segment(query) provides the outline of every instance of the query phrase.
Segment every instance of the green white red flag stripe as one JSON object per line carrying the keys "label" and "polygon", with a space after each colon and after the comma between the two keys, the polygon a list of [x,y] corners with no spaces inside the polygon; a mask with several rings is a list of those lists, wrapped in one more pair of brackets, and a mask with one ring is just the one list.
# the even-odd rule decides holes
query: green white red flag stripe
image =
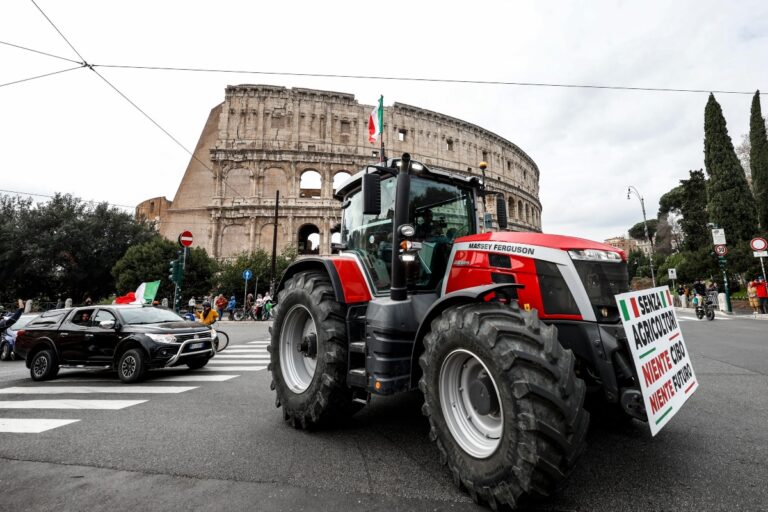
{"label": "green white red flag stripe", "polygon": [[383,95],[381,95],[377,106],[372,111],[369,117],[368,124],[368,139],[370,143],[375,143],[378,139],[382,132],[383,122]]}

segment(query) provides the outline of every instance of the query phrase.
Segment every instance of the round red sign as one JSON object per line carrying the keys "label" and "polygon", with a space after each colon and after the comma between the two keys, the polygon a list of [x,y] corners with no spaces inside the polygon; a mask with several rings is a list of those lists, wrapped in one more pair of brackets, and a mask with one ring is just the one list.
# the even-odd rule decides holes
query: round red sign
{"label": "round red sign", "polygon": [[193,241],[193,236],[191,232],[189,231],[184,231],[179,235],[178,240],[179,244],[185,247],[188,247],[192,245]]}
{"label": "round red sign", "polygon": [[728,249],[726,245],[717,245],[714,247],[715,253],[719,256],[724,256],[728,253]]}
{"label": "round red sign", "polygon": [[768,243],[765,238],[757,237],[751,240],[750,244],[753,251],[763,251],[768,249]]}

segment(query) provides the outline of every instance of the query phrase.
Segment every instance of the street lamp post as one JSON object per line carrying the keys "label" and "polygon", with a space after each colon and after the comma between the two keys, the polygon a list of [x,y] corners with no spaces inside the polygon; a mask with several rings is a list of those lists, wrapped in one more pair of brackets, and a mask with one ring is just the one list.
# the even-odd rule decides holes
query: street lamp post
{"label": "street lamp post", "polygon": [[631,193],[635,192],[634,193],[638,198],[640,200],[643,217],[644,229],[646,239],[650,244],[651,248],[651,252],[649,260],[653,287],[656,287],[655,275],[653,265],[653,256],[655,252],[654,247],[653,241],[650,237],[647,224],[646,213],[644,205],[644,200],[637,189],[633,186],[631,184],[628,188],[627,197],[628,200],[631,199]]}

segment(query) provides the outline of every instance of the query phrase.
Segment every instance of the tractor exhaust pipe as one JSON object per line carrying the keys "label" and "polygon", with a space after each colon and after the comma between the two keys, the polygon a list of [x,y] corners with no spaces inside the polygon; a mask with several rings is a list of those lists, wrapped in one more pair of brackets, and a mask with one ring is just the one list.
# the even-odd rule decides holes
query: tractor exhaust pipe
{"label": "tractor exhaust pipe", "polygon": [[400,257],[400,247],[403,237],[399,230],[401,226],[408,223],[409,217],[409,209],[411,157],[409,153],[404,153],[401,158],[399,171],[397,177],[392,243],[391,278],[390,299],[396,301],[406,300],[407,294],[405,264]]}

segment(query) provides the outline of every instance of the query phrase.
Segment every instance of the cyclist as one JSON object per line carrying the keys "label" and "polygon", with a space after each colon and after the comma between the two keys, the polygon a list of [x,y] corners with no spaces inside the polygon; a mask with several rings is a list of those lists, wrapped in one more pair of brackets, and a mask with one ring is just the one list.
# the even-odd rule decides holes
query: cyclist
{"label": "cyclist", "polygon": [[211,304],[208,300],[202,303],[203,309],[201,312],[196,312],[196,317],[199,322],[205,325],[212,325],[217,320],[219,316],[217,312],[211,308]]}

